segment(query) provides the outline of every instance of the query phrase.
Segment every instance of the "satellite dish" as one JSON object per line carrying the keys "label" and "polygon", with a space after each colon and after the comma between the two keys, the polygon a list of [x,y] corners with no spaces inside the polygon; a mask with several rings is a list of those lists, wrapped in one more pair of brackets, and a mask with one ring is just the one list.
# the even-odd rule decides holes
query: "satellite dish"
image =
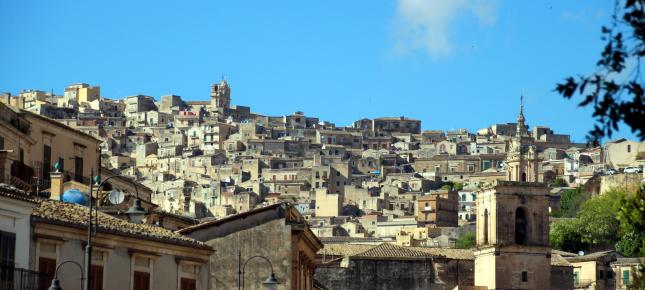
{"label": "satellite dish", "polygon": [[124,195],[121,191],[115,189],[111,191],[110,190],[109,196],[108,198],[111,204],[116,205],[121,204],[124,200],[125,196]]}

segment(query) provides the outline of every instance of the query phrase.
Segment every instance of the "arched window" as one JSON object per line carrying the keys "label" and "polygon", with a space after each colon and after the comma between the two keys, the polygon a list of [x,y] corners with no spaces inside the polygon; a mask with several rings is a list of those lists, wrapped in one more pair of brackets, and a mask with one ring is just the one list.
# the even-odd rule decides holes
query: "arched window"
{"label": "arched window", "polygon": [[483,244],[488,244],[488,211],[486,208],[484,211],[484,231],[483,240]]}
{"label": "arched window", "polygon": [[522,172],[521,176],[521,180],[522,182],[526,182],[527,181],[527,177],[525,172]]}
{"label": "arched window", "polygon": [[526,217],[527,217],[525,209],[519,206],[516,211],[515,218],[515,243],[519,245],[527,245],[527,237],[528,233],[527,228],[527,221]]}

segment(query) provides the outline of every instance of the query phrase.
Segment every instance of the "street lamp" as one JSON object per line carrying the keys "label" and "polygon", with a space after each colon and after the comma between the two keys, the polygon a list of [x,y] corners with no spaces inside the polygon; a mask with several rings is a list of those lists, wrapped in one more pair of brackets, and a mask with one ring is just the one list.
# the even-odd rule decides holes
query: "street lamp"
{"label": "street lamp", "polygon": [[[269,264],[270,268],[270,274],[268,278],[261,283],[266,289],[271,290],[275,290],[278,283],[274,273],[271,261],[267,258],[263,256],[257,255],[249,258],[244,262],[241,268],[241,271],[238,272],[238,289],[244,290],[245,285],[244,281],[245,270],[246,264],[253,259],[258,258],[265,260]],[[240,268],[241,258],[241,250],[238,254],[238,268]]]}
{"label": "street lamp", "polygon": [[275,277],[274,273],[272,272],[268,278],[263,282],[263,285],[269,290],[275,290],[278,283],[277,279]]}
{"label": "street lamp", "polygon": [[130,217],[130,221],[137,224],[142,222],[142,220],[146,212],[144,208],[141,205],[141,201],[138,197],[134,200],[133,205],[124,213]]}
{"label": "street lamp", "polygon": [[93,168],[90,171],[90,191],[88,204],[89,210],[88,227],[85,263],[85,290],[91,290],[91,278],[92,242],[92,210],[96,210],[96,225],[98,229],[98,202],[94,207],[92,202],[93,194],[92,194],[94,183],[97,183],[96,192],[97,199],[102,186],[109,180],[113,178],[120,178],[131,183],[134,187],[136,193],[136,197],[131,207],[125,213],[130,217],[130,221],[134,223],[140,223],[145,215],[146,211],[141,205],[138,189],[136,183],[130,179],[120,175],[114,175],[107,178],[100,182],[100,176],[94,176]]}
{"label": "street lamp", "polygon": [[83,280],[82,273],[83,275],[83,270],[80,264],[74,261],[72,261],[68,260],[68,261],[61,262],[56,268],[54,278],[52,279],[51,286],[47,289],[50,290],[62,290],[59,279],[58,278],[58,272],[61,267],[62,266],[67,263],[71,263],[76,265],[79,269],[81,273],[81,290],[83,287]]}

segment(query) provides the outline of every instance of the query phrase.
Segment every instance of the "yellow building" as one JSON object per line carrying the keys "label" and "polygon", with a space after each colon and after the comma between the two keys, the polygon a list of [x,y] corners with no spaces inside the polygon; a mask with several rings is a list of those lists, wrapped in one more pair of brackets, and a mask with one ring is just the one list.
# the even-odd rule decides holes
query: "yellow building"
{"label": "yellow building", "polygon": [[[31,190],[31,185],[36,177],[40,180],[49,180],[49,174],[55,163],[59,163],[66,180],[74,180],[78,182],[89,183],[90,170],[98,171],[98,148],[100,140],[56,121],[24,110],[19,110],[4,104],[0,104],[0,150],[6,150],[5,160],[0,160],[0,164],[7,166],[10,174],[6,179],[11,179],[13,185],[26,190]],[[48,187],[46,182],[42,190]]]}

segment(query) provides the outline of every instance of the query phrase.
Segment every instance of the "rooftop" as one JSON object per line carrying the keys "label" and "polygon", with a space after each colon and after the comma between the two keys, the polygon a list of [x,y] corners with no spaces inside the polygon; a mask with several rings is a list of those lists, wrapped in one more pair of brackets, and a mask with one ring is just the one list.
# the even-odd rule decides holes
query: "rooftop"
{"label": "rooftop", "polygon": [[[32,221],[81,228],[87,227],[88,208],[80,205],[36,197],[6,184],[0,184],[0,196],[28,202],[35,204],[35,206],[32,210]],[[175,232],[156,226],[148,224],[136,224],[99,212],[98,214],[99,226],[97,231],[102,233],[120,235],[138,238],[165,243],[169,242],[174,244],[197,247],[207,249],[211,249],[208,245]]]}

